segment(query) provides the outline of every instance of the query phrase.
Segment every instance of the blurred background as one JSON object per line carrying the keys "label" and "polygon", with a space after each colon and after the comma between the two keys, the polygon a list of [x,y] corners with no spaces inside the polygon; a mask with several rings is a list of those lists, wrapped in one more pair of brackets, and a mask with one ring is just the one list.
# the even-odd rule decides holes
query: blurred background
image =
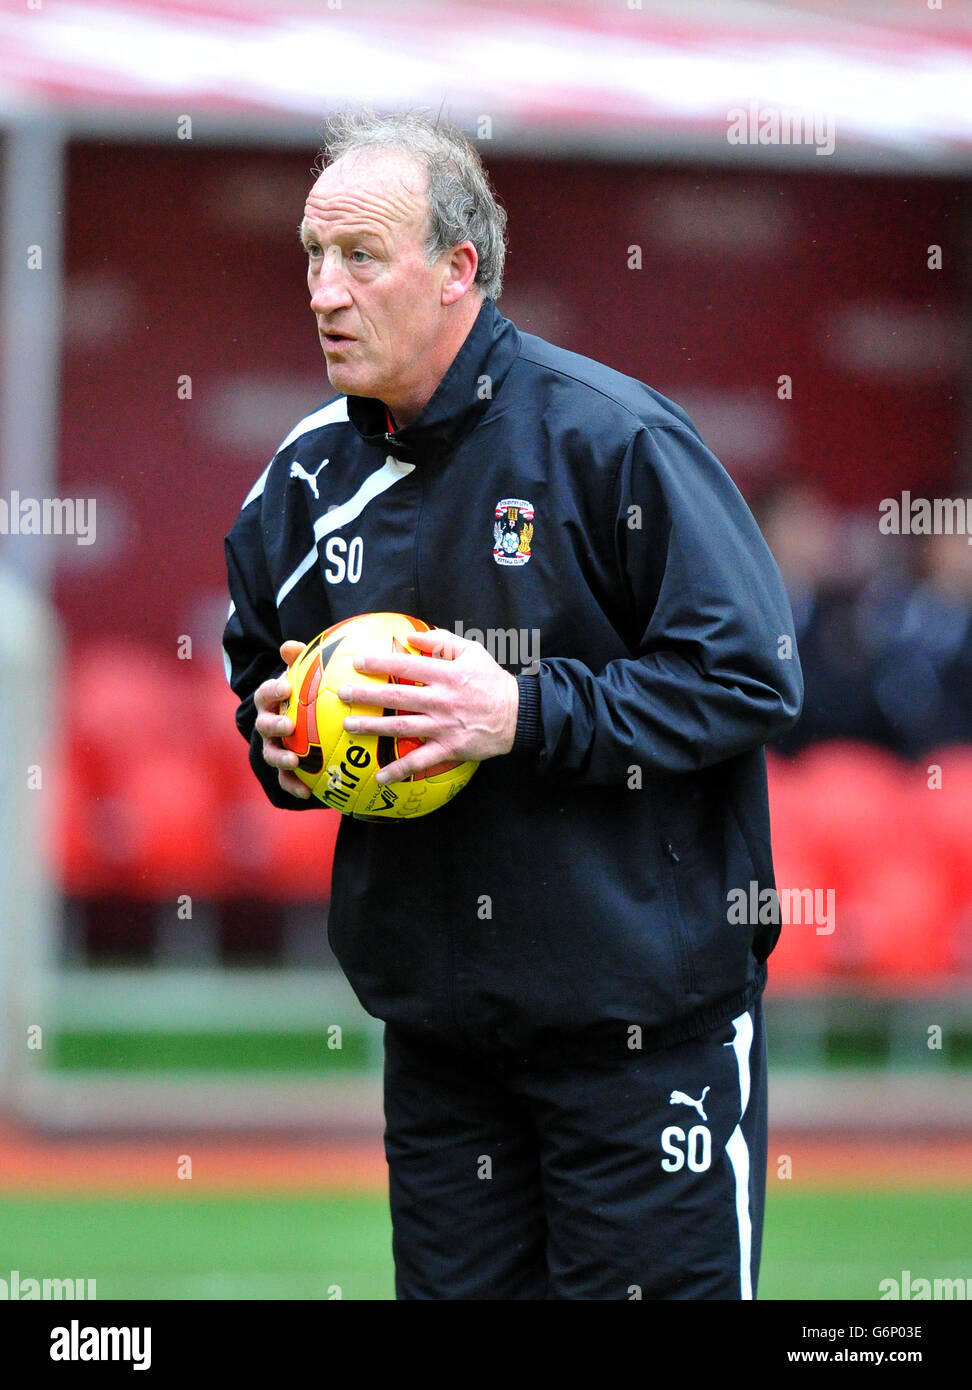
{"label": "blurred background", "polygon": [[[768,754],[779,887],[834,892],[834,930],[791,924],[773,956],[768,1001],[772,1122],[762,1298],[876,1298],[883,1278],[972,1278],[972,433],[969,330],[972,13],[960,3],[569,3],[179,0],[0,1],[0,469],[0,583],[6,718],[0,738],[0,1276],[96,1278],[99,1298],[388,1298],[393,1294],[379,1090],[381,1034],[336,971],[324,935],[336,815],[288,816],[267,805],[248,767],[219,653],[227,602],[222,544],[246,493],[294,422],[330,397],[295,235],[327,111],[345,103],[440,109],[475,138],[510,220],[504,312],[520,327],[643,379],[685,407],[752,505],[790,589],[808,695],[801,723]],[[91,542],[76,534],[28,535],[24,498],[84,500]],[[938,535],[888,522],[913,499],[962,499]]]}

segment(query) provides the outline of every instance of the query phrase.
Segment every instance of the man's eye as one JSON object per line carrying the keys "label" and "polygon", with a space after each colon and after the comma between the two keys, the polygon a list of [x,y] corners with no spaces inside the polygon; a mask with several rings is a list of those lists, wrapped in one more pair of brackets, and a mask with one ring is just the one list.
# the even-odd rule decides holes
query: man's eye
{"label": "man's eye", "polygon": [[[351,254],[350,258],[357,264],[363,264],[372,258],[369,253],[362,249],[355,249]],[[358,257],[361,257],[365,259],[358,260]]]}
{"label": "man's eye", "polygon": [[305,250],[310,258],[318,258],[322,253],[321,249],[317,243],[305,243]]}

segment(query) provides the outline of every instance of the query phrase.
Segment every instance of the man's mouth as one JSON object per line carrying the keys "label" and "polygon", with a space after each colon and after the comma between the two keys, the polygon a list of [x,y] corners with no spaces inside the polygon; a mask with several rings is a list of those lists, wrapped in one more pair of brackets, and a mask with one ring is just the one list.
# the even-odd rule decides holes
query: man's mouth
{"label": "man's mouth", "polygon": [[323,343],[327,348],[337,349],[347,343],[356,341],[351,335],[334,331],[320,330],[320,336]]}

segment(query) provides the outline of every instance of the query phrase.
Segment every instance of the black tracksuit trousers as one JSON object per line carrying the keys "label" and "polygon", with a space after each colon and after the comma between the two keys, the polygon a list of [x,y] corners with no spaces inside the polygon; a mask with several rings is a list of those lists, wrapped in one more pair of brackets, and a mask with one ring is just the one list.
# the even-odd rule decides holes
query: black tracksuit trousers
{"label": "black tracksuit trousers", "polygon": [[581,1063],[489,1055],[385,1026],[385,1113],[397,1298],[402,1299],[734,1300],[755,1298],[762,1233],[767,1147],[766,1056],[760,999],[750,1009],[708,1035],[655,1052],[630,1051],[621,1058]]}

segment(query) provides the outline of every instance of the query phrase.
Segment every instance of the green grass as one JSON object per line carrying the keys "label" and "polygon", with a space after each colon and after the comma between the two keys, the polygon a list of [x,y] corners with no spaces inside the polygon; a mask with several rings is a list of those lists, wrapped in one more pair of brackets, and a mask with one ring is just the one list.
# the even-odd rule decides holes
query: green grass
{"label": "green grass", "polygon": [[369,1065],[369,1046],[366,1034],[344,1028],[340,1037],[341,1047],[330,1046],[327,1032],[317,1031],[299,1033],[277,1032],[109,1032],[90,1030],[64,1030],[55,1036],[51,1045],[52,1065],[60,1071],[143,1072],[258,1071],[332,1074],[336,1071],[360,1071]]}
{"label": "green grass", "polygon": [[[178,1196],[153,1198],[0,1198],[0,1278],[17,1269],[23,1277],[96,1278],[98,1299],[327,1299],[338,1285],[345,1300],[384,1300],[394,1296],[389,1223],[385,1195],[194,1196],[189,1184]],[[769,1191],[760,1293],[763,1300],[878,1299],[880,1281],[909,1269],[913,1277],[972,1278],[972,1206],[965,1192],[802,1191],[777,1182]]]}
{"label": "green grass", "polygon": [[972,1278],[972,1205],[967,1191],[956,1190],[940,1194],[928,1189],[880,1192],[866,1190],[801,1192],[778,1180],[768,1193],[759,1294],[761,1299],[878,1299],[881,1279],[901,1279],[902,1270],[910,1270],[913,1278]]}
{"label": "green grass", "polygon": [[97,1299],[327,1299],[336,1284],[345,1300],[393,1298],[389,1219],[384,1195],[268,1196],[194,1196],[188,1183],[178,1196],[150,1198],[0,1198],[0,1279],[16,1268],[22,1276],[97,1279]]}

